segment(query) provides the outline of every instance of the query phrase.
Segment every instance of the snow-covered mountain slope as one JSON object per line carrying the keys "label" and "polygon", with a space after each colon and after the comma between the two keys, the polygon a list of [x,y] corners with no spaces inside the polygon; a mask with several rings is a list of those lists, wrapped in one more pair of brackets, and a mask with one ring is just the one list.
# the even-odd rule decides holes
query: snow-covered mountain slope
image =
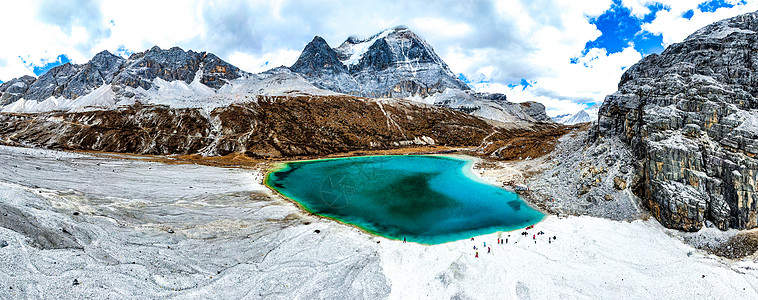
{"label": "snow-covered mountain slope", "polygon": [[582,123],[592,122],[596,122],[598,117],[599,105],[595,105],[587,109],[582,110],[573,115],[568,114],[562,115],[552,118],[553,121],[564,124],[568,125],[572,125]]}
{"label": "snow-covered mountain slope", "polygon": [[73,99],[67,99],[63,97],[56,97],[52,96],[42,101],[20,99],[2,108],[2,112],[33,112],[60,111],[79,110],[87,108],[113,108],[117,105],[115,101],[115,94],[110,84],[106,84],[83,96]]}
{"label": "snow-covered mountain slope", "polygon": [[368,38],[350,37],[337,48],[331,48],[321,37],[316,37],[306,46],[298,60],[291,68],[318,87],[343,93],[376,98],[404,98],[412,96],[426,97],[433,94],[443,92],[447,88],[469,90],[468,86],[457,78],[442,59],[437,55],[429,44],[406,27],[401,26],[385,30]]}
{"label": "snow-covered mountain slope", "polygon": [[[87,109],[113,109],[121,105],[130,105],[135,103],[165,105],[175,108],[201,108],[209,111],[217,107],[227,106],[233,103],[252,101],[255,95],[275,96],[290,95],[333,95],[338,93],[316,88],[300,76],[290,71],[286,68],[276,68],[259,74],[248,74],[242,77],[229,81],[221,89],[216,90],[201,83],[202,71],[197,72],[194,80],[189,83],[179,80],[169,82],[159,77],[150,82],[151,87],[147,90],[141,87],[115,87],[110,84],[104,85],[84,96],[73,99],[52,96],[43,101],[21,99],[2,108],[2,112],[80,111]],[[117,89],[131,97],[120,96],[115,93]]]}
{"label": "snow-covered mountain slope", "polygon": [[457,89],[448,88],[443,92],[416,101],[466,112],[470,114],[484,118],[508,123],[513,122],[526,121],[530,122],[545,121],[550,120],[545,113],[544,105],[535,102],[513,103],[506,100],[505,95],[499,94],[479,93],[468,90],[464,91]]}

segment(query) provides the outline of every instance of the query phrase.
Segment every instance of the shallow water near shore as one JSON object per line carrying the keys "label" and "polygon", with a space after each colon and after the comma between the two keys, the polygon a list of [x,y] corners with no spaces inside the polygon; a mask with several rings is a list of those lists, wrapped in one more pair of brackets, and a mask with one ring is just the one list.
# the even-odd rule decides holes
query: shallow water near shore
{"label": "shallow water near shore", "polygon": [[538,223],[545,215],[525,204],[516,194],[477,180],[470,173],[470,161],[457,158],[438,156],[405,155],[401,156],[370,156],[295,162],[286,163],[281,169],[270,173],[267,178],[267,185],[300,204],[307,211],[361,228],[372,233],[394,239],[401,239],[426,244],[439,244],[498,231],[509,231]]}

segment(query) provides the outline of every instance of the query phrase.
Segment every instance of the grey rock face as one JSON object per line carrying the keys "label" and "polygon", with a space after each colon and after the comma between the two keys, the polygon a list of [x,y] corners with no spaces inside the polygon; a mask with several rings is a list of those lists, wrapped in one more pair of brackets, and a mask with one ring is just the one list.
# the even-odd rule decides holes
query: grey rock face
{"label": "grey rock face", "polygon": [[215,89],[219,89],[230,80],[232,80],[247,75],[247,73],[232,65],[216,56],[215,54],[207,52],[203,52],[202,59],[203,73],[200,82],[205,85]]}
{"label": "grey rock face", "polygon": [[[530,101],[526,101],[528,102],[523,102],[518,104],[522,107],[522,111],[528,115],[532,118],[537,121],[548,122],[552,121],[550,117],[546,113],[544,105],[538,102]],[[504,98],[505,95],[501,94]]]}
{"label": "grey rock face", "polygon": [[5,105],[16,101],[22,97],[24,93],[28,90],[29,86],[37,79],[31,76],[26,75],[19,78],[13,79],[0,85],[0,107]]}
{"label": "grey rock face", "polygon": [[720,228],[754,228],[758,226],[758,200],[757,187],[758,161],[755,157],[758,153],[758,68],[758,13],[749,13],[709,25],[699,30],[680,43],[669,46],[663,53],[646,57],[624,72],[617,93],[607,96],[600,110],[596,134],[598,138],[618,136],[632,148],[635,155],[643,163],[638,173],[642,183],[636,191],[651,211],[665,226],[686,230],[699,230],[706,219]]}
{"label": "grey rock face", "polygon": [[79,67],[69,63],[53,68],[38,78],[29,88],[23,96],[23,98],[31,100],[43,100],[51,96],[61,94],[65,88],[69,79],[78,73]]}
{"label": "grey rock face", "polygon": [[317,87],[360,96],[377,98],[382,97],[402,98],[412,96],[424,97],[441,92],[448,88],[466,90],[470,88],[455,76],[444,62],[425,41],[405,27],[397,27],[382,32],[366,39],[350,37],[337,48],[330,48],[324,40],[318,37],[306,46],[301,56],[291,69],[302,75]]}

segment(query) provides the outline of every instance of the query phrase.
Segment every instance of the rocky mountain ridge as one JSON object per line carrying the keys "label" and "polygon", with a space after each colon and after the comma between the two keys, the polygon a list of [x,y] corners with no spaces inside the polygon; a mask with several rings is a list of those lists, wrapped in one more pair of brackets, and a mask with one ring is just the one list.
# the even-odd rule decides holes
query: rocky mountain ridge
{"label": "rocky mountain ridge", "polygon": [[341,93],[374,98],[403,98],[462,111],[478,116],[503,122],[521,121],[536,122],[551,121],[544,112],[544,106],[535,102],[520,104],[508,102],[504,94],[474,93],[468,85],[459,79],[455,75],[427,42],[404,26],[393,27],[367,38],[350,37],[338,47],[332,49],[323,38],[317,36],[306,45],[297,61],[289,69],[301,75],[316,87]]}
{"label": "rocky mountain ridge", "polygon": [[68,63],[55,67],[37,78],[26,76],[14,79],[0,85],[0,107],[22,100],[42,102],[52,97],[58,101],[62,99],[73,100],[85,96],[106,85],[110,85],[116,99],[133,98],[136,90],[148,91],[155,86],[154,79],[160,79],[167,82],[180,81],[190,84],[196,79],[206,87],[217,90],[230,81],[249,74],[222,60],[212,53],[188,51],[175,47],[165,50],[156,46],[143,52],[133,54],[127,59],[114,55],[107,51],[100,52],[85,64],[80,65]]}
{"label": "rocky mountain ridge", "polygon": [[700,29],[681,42],[670,46],[659,55],[649,55],[627,70],[621,78],[618,91],[606,97],[599,113],[598,124],[593,134],[600,142],[607,137],[618,136],[631,148],[639,163],[635,192],[655,217],[668,227],[686,230],[698,230],[706,223],[711,223],[720,228],[754,228],[758,226],[758,196],[757,192],[758,166],[758,70],[758,11],[720,21]]}

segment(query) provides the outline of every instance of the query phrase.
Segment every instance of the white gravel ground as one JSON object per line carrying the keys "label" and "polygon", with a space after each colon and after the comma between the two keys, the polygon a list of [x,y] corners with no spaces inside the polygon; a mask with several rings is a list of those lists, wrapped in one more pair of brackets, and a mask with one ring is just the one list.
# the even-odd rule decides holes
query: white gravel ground
{"label": "white gravel ground", "polygon": [[[115,159],[44,150],[0,147],[0,239],[9,245],[0,249],[0,299],[35,298],[74,299],[149,299],[182,298],[261,299],[456,298],[462,299],[511,298],[533,299],[582,298],[753,299],[758,297],[758,266],[755,255],[735,262],[706,254],[683,242],[680,234],[663,228],[655,220],[626,222],[586,216],[561,218],[549,216],[524,238],[516,232],[499,234],[504,238],[511,234],[507,245],[494,245],[498,233],[440,245],[427,246],[375,237],[348,226],[302,213],[296,206],[263,188],[259,170],[218,168],[192,165],[171,165],[142,161]],[[544,230],[535,243],[530,234]],[[475,258],[474,245],[479,246],[479,258]],[[493,247],[489,255],[483,243]],[[552,235],[558,240],[548,243]]]}

